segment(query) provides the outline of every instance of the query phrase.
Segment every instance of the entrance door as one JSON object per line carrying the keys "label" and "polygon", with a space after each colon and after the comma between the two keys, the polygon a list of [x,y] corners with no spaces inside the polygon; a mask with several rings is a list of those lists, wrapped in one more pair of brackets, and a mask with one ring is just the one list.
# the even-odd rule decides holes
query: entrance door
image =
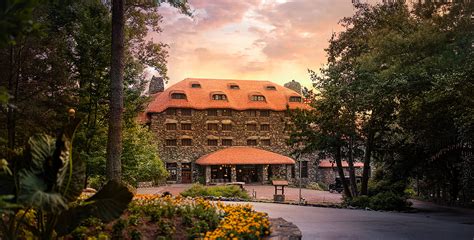
{"label": "entrance door", "polygon": [[237,165],[236,169],[237,173],[237,181],[242,182],[250,183],[254,182],[258,182],[258,177],[259,173],[257,165]]}
{"label": "entrance door", "polygon": [[181,168],[181,183],[191,183],[192,181],[192,177],[191,164],[189,163],[182,163]]}

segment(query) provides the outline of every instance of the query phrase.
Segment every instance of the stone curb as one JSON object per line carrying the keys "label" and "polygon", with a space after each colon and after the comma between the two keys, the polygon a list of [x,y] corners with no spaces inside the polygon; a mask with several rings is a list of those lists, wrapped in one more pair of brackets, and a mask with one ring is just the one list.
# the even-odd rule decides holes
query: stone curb
{"label": "stone curb", "polygon": [[294,224],[291,222],[289,222],[282,218],[270,218],[271,228],[271,235],[267,237],[263,238],[269,240],[301,240],[302,238],[302,234],[298,227]]}

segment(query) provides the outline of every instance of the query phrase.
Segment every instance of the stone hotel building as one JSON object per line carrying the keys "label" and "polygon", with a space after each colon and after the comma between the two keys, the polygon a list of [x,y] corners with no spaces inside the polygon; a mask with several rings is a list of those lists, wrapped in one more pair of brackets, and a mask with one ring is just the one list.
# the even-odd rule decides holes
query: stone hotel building
{"label": "stone hotel building", "polygon": [[[158,151],[170,174],[167,181],[179,183],[203,182],[210,183],[239,181],[249,183],[257,182],[262,183],[268,182],[271,178],[280,178],[287,179],[291,182],[299,177],[300,170],[291,155],[291,150],[286,144],[289,137],[290,121],[287,112],[296,109],[306,109],[310,108],[303,103],[301,95],[292,90],[268,81],[204,79],[186,79],[171,86],[164,90],[161,79],[153,78],[150,88],[150,93],[153,99],[146,109],[143,118],[159,140]],[[319,168],[319,162],[307,155],[301,159],[301,177],[305,182],[332,179],[333,170],[323,171],[333,167],[326,159]],[[317,171],[328,172],[329,176],[318,176]]]}

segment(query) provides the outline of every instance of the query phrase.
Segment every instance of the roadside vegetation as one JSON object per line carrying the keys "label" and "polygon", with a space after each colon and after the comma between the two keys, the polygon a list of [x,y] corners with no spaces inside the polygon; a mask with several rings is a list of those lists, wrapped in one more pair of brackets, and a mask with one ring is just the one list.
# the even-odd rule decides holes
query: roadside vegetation
{"label": "roadside vegetation", "polygon": [[[402,209],[409,206],[406,200],[413,191],[419,197],[446,204],[469,205],[474,198],[473,160],[474,120],[474,74],[474,38],[473,1],[453,1],[449,3],[436,3],[429,1],[410,7],[401,1],[376,5],[358,4],[354,15],[340,20],[344,31],[334,34],[327,49],[328,62],[319,72],[309,71],[316,91],[304,91],[305,96],[313,107],[313,111],[300,111],[293,115],[294,127],[290,142],[303,153],[317,152],[321,155],[334,159],[347,204],[378,209]],[[356,180],[353,162],[364,162],[364,167],[360,186]],[[347,160],[349,167],[348,181],[342,167],[342,160]]]}
{"label": "roadside vegetation", "polygon": [[185,190],[180,194],[184,197],[217,197],[232,198],[236,198],[246,200],[250,199],[250,198],[247,192],[239,187],[230,185],[224,186],[206,186],[199,184],[193,184],[190,188]]}

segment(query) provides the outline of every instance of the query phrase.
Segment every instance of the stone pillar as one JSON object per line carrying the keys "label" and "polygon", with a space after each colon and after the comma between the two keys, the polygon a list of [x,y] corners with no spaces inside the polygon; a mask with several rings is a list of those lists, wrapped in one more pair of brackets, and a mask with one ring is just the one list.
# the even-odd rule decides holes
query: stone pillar
{"label": "stone pillar", "polygon": [[262,183],[264,184],[268,182],[268,171],[269,165],[263,165],[262,170]]}
{"label": "stone pillar", "polygon": [[236,165],[232,165],[231,168],[231,182],[236,182],[237,180],[237,175],[236,177],[237,173],[236,170]]}
{"label": "stone pillar", "polygon": [[182,166],[181,162],[177,162],[177,180],[176,178],[177,183],[181,183],[182,179]]}
{"label": "stone pillar", "polygon": [[210,183],[211,181],[211,167],[210,165],[206,165],[205,168],[205,181],[206,185]]}
{"label": "stone pillar", "polygon": [[289,164],[287,165],[286,166],[286,179],[290,182],[292,180],[291,177],[291,165]]}

